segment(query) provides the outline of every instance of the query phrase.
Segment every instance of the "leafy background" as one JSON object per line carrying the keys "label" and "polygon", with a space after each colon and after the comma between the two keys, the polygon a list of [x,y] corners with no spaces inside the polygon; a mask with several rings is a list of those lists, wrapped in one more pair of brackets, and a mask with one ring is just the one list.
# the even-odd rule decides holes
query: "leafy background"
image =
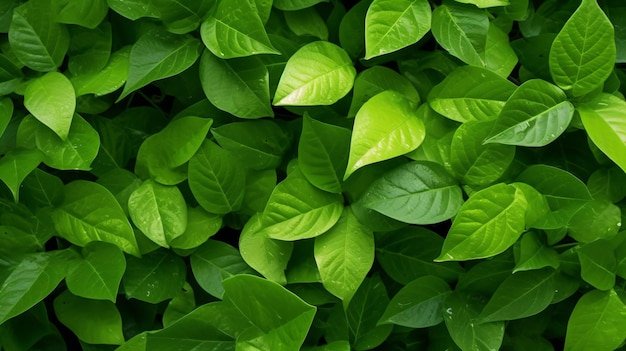
{"label": "leafy background", "polygon": [[336,0],[4,0],[0,4],[0,350],[370,350],[621,350],[626,336],[626,240],[621,228],[626,194],[626,103],[624,99],[626,48],[626,4],[618,0],[444,0],[364,0],[349,3]]}

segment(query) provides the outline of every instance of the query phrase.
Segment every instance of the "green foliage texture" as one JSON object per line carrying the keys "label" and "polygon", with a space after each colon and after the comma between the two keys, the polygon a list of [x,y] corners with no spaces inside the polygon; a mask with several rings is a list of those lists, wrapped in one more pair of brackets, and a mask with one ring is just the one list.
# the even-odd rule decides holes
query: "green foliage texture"
{"label": "green foliage texture", "polygon": [[0,351],[54,350],[117,351],[201,350],[205,351],[524,350],[609,351],[626,349],[626,180],[626,1],[616,0],[0,0]]}

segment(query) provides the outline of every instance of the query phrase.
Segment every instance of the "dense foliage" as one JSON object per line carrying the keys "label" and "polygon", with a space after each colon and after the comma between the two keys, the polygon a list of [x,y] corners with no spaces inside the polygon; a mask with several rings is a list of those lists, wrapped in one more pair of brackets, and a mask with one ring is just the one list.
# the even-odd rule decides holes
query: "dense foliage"
{"label": "dense foliage", "polygon": [[612,350],[623,347],[626,331],[626,233],[620,230],[626,203],[626,3],[620,0],[360,0],[3,0],[0,9],[0,350],[322,350],[330,351],[369,350]]}

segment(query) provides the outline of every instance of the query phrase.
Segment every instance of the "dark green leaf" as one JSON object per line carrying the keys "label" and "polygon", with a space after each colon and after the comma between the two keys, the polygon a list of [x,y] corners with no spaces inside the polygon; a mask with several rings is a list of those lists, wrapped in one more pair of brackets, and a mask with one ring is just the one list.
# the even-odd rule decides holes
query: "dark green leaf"
{"label": "dark green leaf", "polygon": [[173,298],[181,289],[185,281],[186,269],[184,261],[179,257],[168,251],[161,249],[145,255],[140,259],[132,256],[127,258],[127,268],[122,279],[123,288],[127,298],[132,298],[154,304]]}
{"label": "dark green leaf", "polygon": [[493,322],[481,323],[479,317],[480,311],[484,302],[473,296],[459,292],[455,292],[447,297],[444,303],[444,311],[443,315],[446,327],[450,335],[456,344],[463,350],[497,350],[501,346],[504,334],[504,322]]}

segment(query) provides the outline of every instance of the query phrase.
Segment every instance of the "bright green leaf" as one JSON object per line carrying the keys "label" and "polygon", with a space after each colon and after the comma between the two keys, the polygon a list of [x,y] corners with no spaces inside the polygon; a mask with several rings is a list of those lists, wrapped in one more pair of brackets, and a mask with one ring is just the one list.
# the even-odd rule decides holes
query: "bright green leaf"
{"label": "bright green leaf", "polygon": [[190,249],[195,248],[207,241],[207,239],[217,233],[222,226],[223,221],[222,216],[213,214],[206,211],[200,207],[193,207],[187,209],[187,222],[185,231],[179,236],[171,240],[169,243],[172,248],[183,249]]}
{"label": "bright green leaf", "polygon": [[331,105],[346,95],[352,88],[356,74],[356,70],[346,51],[338,46],[329,42],[317,41],[303,46],[289,58],[281,78],[273,101],[273,105],[300,105],[304,106],[315,105]]}
{"label": "bright green leaf", "polygon": [[131,48],[127,46],[113,53],[105,67],[98,71],[89,73],[79,74],[69,78],[75,90],[76,96],[80,96],[88,94],[93,94],[96,96],[101,96],[109,94],[119,89],[125,83],[128,76],[129,66],[130,65],[129,58]]}
{"label": "bright green leaf", "polygon": [[34,117],[52,130],[64,141],[68,140],[68,135],[74,114],[76,105],[76,101],[74,89],[71,83],[63,74],[56,72],[50,72],[31,82],[26,89],[24,96],[24,105]]}
{"label": "bright green leaf", "polygon": [[421,144],[425,136],[424,124],[415,111],[415,109],[405,97],[393,91],[385,91],[368,100],[361,108],[355,118],[355,123],[351,140],[349,160],[344,180],[361,167],[405,154],[414,150]]}
{"label": "bright green leaf", "polygon": [[509,0],[454,0],[461,3],[471,4],[475,5],[480,8],[485,8],[502,6],[506,6],[510,4]]}

